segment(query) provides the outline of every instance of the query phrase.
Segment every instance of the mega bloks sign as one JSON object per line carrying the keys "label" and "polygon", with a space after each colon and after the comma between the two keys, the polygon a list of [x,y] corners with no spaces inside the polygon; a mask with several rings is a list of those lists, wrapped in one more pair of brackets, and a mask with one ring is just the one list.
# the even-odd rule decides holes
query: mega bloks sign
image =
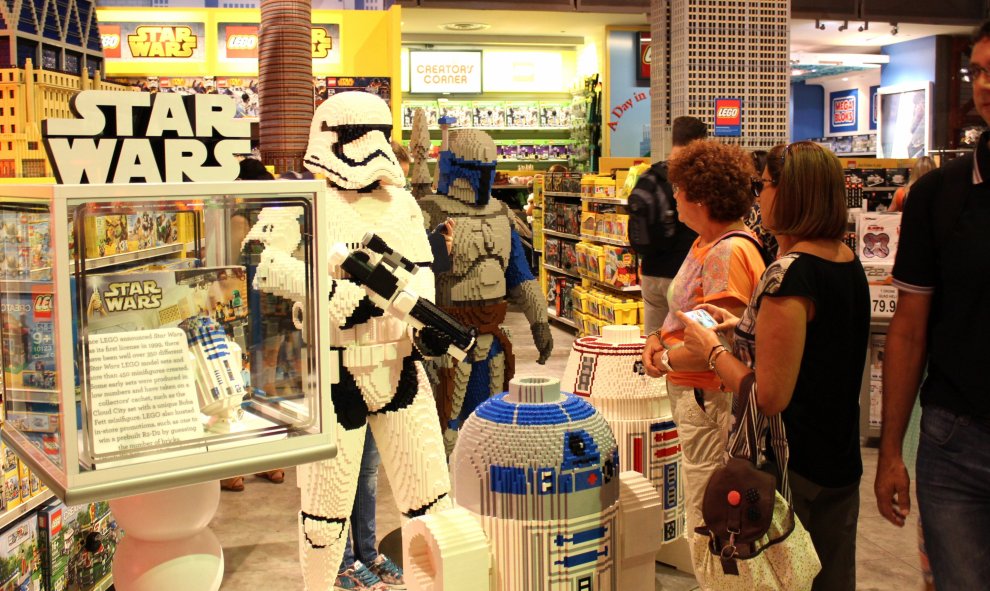
{"label": "mega bloks sign", "polygon": [[858,130],[858,101],[859,93],[858,89],[830,92],[830,115],[829,132],[833,133],[854,132]]}
{"label": "mega bloks sign", "polygon": [[742,116],[741,99],[735,98],[716,98],[714,107],[715,109],[715,118],[714,135],[725,137],[737,137],[741,135],[741,120]]}
{"label": "mega bloks sign", "polygon": [[250,123],[244,118],[235,118],[236,106],[233,98],[227,95],[128,92],[91,90],[78,93],[69,101],[75,119],[47,119],[42,122],[43,141],[59,184],[101,183],[233,181],[240,171],[236,155],[250,153]]}

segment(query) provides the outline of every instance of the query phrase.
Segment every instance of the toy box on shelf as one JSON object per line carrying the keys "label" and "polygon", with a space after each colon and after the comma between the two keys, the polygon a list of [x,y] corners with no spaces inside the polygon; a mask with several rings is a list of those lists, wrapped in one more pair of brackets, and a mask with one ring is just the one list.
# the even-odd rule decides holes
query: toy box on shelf
{"label": "toy box on shelf", "polygon": [[21,517],[0,531],[0,589],[9,590],[39,591],[42,589],[42,574],[40,568],[37,519],[33,513]]}
{"label": "toy box on shelf", "polygon": [[111,513],[107,502],[98,502],[73,506],[67,506],[56,498],[39,509],[37,519],[42,585],[44,591],[89,591],[106,588],[111,576],[111,563],[117,546],[123,535]]}
{"label": "toy box on shelf", "polygon": [[[6,423],[2,427],[3,440],[31,470],[5,466],[4,497],[10,505],[33,490],[32,478],[39,478],[70,504],[126,496],[326,458],[334,453],[333,416],[328,387],[329,361],[320,345],[327,337],[328,250],[313,228],[329,225],[323,183],[318,181],[275,182],[5,186],[0,203],[6,236],[47,236],[48,268],[29,266],[28,272],[0,280]],[[278,219],[280,238],[296,235],[296,242],[284,248],[242,240],[263,211],[290,213]],[[288,370],[291,380],[276,381],[276,368],[264,362],[279,356],[268,348],[271,342],[293,344],[300,352]],[[55,220],[70,220],[68,233],[43,232]],[[284,290],[286,300],[271,295],[272,287]]]}

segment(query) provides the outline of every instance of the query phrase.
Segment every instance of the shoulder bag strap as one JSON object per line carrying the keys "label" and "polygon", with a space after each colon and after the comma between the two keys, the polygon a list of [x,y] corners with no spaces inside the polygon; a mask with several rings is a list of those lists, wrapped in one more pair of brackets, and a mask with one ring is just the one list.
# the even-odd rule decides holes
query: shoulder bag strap
{"label": "shoulder bag strap", "polygon": [[757,405],[757,385],[755,379],[755,374],[751,372],[741,380],[739,392],[732,394],[738,407],[734,409],[735,427],[729,438],[728,451],[731,456],[749,459],[755,464],[759,463],[768,430],[770,435],[770,445],[778,464],[780,481],[778,489],[790,505],[791,499],[788,474],[789,452],[784,424],[780,413],[770,418],[759,412]]}

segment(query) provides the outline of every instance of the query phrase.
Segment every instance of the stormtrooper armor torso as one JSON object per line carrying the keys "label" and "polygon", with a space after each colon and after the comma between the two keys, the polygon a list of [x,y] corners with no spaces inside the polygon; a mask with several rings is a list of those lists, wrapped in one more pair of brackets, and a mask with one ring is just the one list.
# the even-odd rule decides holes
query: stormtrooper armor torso
{"label": "stormtrooper armor torso", "polygon": [[[373,232],[412,260],[425,264],[414,276],[413,291],[431,300],[434,293],[434,277],[427,264],[432,261],[432,255],[425,233],[408,230],[423,227],[422,215],[415,203],[403,189],[385,185],[368,192],[330,190],[327,195],[333,215],[327,233],[330,244],[343,243],[350,249],[358,248],[366,232]],[[330,346],[341,349],[341,364],[353,377],[369,410],[376,411],[392,400],[405,359],[412,353],[412,343],[407,334],[409,325],[388,314],[374,315],[352,325],[340,315],[338,323],[330,329]],[[330,273],[336,279],[343,279],[343,274],[335,267]],[[338,298],[331,297],[331,313],[333,317]],[[340,303],[346,308],[352,304],[346,295]]]}

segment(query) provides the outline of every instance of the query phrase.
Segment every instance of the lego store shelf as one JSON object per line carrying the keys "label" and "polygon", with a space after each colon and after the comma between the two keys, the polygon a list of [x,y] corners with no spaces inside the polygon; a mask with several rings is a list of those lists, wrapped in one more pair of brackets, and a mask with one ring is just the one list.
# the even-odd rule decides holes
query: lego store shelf
{"label": "lego store shelf", "polygon": [[626,286],[622,287],[613,285],[599,280],[586,277],[582,277],[597,287],[602,287],[611,290],[624,293],[637,293],[641,292],[641,287],[637,285]]}
{"label": "lego store shelf", "polygon": [[107,576],[98,583],[91,588],[90,591],[106,591],[112,587],[113,587],[113,578],[112,574]]}
{"label": "lego store shelf", "polygon": [[576,198],[581,198],[581,193],[561,192],[554,192],[546,191],[543,195],[550,197]]}
{"label": "lego store shelf", "polygon": [[576,273],[562,269],[558,267],[547,264],[544,264],[544,268],[548,271],[559,274],[561,274],[572,277],[577,279],[581,279],[582,277]]}
{"label": "lego store shelf", "polygon": [[632,246],[626,241],[624,241],[615,239],[586,234],[581,234],[581,239],[596,242],[618,246],[622,246],[627,247]]}
{"label": "lego store shelf", "polygon": [[548,308],[548,317],[551,319],[561,323],[572,328],[577,329],[579,328],[577,324],[573,321],[569,319],[556,315],[556,314],[553,308]]}
{"label": "lego store shelf", "polygon": [[188,243],[178,243],[168,244],[150,248],[101,257],[87,258],[85,265],[88,270],[104,268],[141,260],[145,260],[162,257],[182,252],[188,252],[196,247],[192,241]]}
{"label": "lego store shelf", "polygon": [[40,493],[26,501],[0,514],[0,530],[6,527],[21,517],[33,511],[50,500],[55,496],[53,492],[49,490]]}
{"label": "lego store shelf", "polygon": [[46,281],[16,280],[0,280],[0,290],[17,293],[31,293],[36,286],[48,285]]}
{"label": "lego store shelf", "polygon": [[579,235],[561,232],[544,228],[543,232],[547,235],[579,241],[579,240],[583,239]]}
{"label": "lego store shelf", "polygon": [[628,205],[628,198],[612,198],[590,197],[583,197],[583,201],[592,203],[596,203],[616,205]]}

